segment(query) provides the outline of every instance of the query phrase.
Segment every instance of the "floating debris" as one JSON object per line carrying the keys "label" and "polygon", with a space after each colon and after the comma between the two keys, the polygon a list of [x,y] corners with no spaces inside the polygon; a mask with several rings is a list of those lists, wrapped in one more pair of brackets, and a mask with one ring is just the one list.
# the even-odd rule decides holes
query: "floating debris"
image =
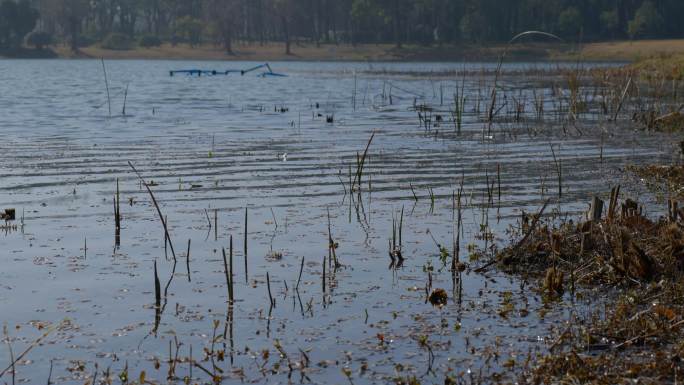
{"label": "floating debris", "polygon": [[16,219],[16,209],[12,208],[13,209],[5,209],[4,212],[0,213],[0,219],[7,221],[12,221]]}
{"label": "floating debris", "polygon": [[439,288],[433,290],[429,297],[429,301],[432,305],[437,306],[443,306],[447,304],[448,297],[447,292],[443,289],[439,289]]}

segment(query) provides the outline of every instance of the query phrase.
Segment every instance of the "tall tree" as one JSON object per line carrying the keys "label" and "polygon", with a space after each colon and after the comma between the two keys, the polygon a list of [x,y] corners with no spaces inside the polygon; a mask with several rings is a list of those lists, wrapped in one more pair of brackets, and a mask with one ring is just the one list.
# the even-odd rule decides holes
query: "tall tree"
{"label": "tall tree", "polygon": [[79,39],[83,23],[89,11],[89,2],[86,0],[49,0],[49,12],[51,12],[57,23],[61,28],[73,52],[78,51]]}

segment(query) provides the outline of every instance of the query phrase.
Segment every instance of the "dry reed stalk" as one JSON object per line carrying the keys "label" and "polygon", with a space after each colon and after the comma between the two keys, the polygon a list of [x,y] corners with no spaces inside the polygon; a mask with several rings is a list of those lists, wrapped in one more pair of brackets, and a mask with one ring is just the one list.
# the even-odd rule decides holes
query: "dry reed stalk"
{"label": "dry reed stalk", "polygon": [[246,206],[245,210],[244,221],[244,251],[243,249],[245,261],[245,265],[247,264],[247,260],[248,240],[248,209]]}
{"label": "dry reed stalk", "polygon": [[130,167],[131,167],[147,190],[158,213],[160,221],[161,221],[164,229],[166,240],[169,244],[175,262],[176,258],[175,252],[170,235],[168,229],[167,225],[167,221],[165,220],[160,208],[152,191],[149,186],[144,180],[141,175],[129,160],[128,163]]}
{"label": "dry reed stalk", "polygon": [[299,274],[296,286],[295,287],[295,291],[298,291],[299,285],[300,284],[303,271],[304,263],[305,260],[304,257],[302,257]]}
{"label": "dry reed stalk", "polygon": [[357,153],[357,169],[352,186],[353,191],[353,186],[358,184],[359,190],[361,189],[361,180],[363,172],[365,161],[368,154],[368,150],[375,135],[375,132],[373,132],[367,143],[362,156],[359,158]]}
{"label": "dry reed stalk", "polygon": [[230,303],[231,293],[231,281],[228,269],[228,264],[226,255],[225,250],[225,248],[222,248],[222,253],[224,269],[224,273],[226,282],[228,297]]}
{"label": "dry reed stalk", "polygon": [[269,298],[270,307],[275,307],[275,300],[272,295],[271,288],[269,272],[266,273],[267,282],[267,286]]}
{"label": "dry reed stalk", "polygon": [[16,364],[22,360],[32,349],[39,345],[46,338],[56,330],[64,326],[67,322],[65,319],[58,324],[48,328],[45,332],[30,344],[21,354],[17,355],[7,367],[0,372],[0,378],[2,378],[9,370],[13,370]]}
{"label": "dry reed stalk", "polygon": [[109,117],[111,117],[111,100],[107,75],[105,63],[103,58],[101,58],[101,62],[103,70],[104,78],[106,89],[108,103],[108,107]]}
{"label": "dry reed stalk", "polygon": [[191,282],[190,262],[190,254],[191,242],[191,238],[190,240],[189,238],[188,243],[186,258],[186,267],[188,279],[188,282]]}

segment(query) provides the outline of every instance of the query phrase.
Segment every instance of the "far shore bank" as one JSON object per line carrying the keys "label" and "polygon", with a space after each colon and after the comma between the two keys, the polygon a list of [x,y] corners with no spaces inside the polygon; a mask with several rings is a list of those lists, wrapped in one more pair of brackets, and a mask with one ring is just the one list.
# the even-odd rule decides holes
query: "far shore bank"
{"label": "far shore bank", "polygon": [[[40,52],[23,49],[17,57],[30,58],[103,58],[108,60],[125,59],[156,60],[209,60],[232,61],[328,61],[453,62],[496,61],[507,48],[502,44],[481,46],[475,45],[462,45],[424,46],[408,45],[398,48],[392,44],[361,44],[357,45],[341,44],[291,44],[291,54],[286,54],[284,43],[270,43],[263,45],[255,44],[251,45],[235,44],[232,53],[227,53],[225,49],[214,45],[206,45],[191,47],[186,44],[171,45],[167,44],[157,47],[146,48],[138,47],[128,50],[118,50],[104,49],[97,45],[80,48],[79,52],[74,53],[67,46],[58,45]],[[507,59],[515,61],[530,61],[545,60],[622,61],[629,62],[660,55],[684,55],[684,38],[675,40],[656,40],[622,41],[589,43],[584,45],[543,43],[516,44],[508,47]],[[15,55],[4,55],[10,57]]]}

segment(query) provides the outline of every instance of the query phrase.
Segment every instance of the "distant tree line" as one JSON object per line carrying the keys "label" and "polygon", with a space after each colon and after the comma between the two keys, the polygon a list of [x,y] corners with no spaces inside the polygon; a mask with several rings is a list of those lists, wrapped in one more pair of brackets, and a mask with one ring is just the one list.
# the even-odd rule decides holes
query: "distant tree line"
{"label": "distant tree line", "polygon": [[293,43],[306,41],[312,43],[379,43],[435,45],[448,44],[504,42],[520,31],[541,30],[557,34],[569,41],[679,37],[684,36],[684,0],[0,0],[0,48],[9,49],[25,44],[41,47],[56,41],[68,44],[74,49],[97,42],[108,48],[126,49],[134,45],[153,46],[163,43],[216,44],[231,52],[235,42],[261,44],[274,41],[285,42],[288,52]]}

